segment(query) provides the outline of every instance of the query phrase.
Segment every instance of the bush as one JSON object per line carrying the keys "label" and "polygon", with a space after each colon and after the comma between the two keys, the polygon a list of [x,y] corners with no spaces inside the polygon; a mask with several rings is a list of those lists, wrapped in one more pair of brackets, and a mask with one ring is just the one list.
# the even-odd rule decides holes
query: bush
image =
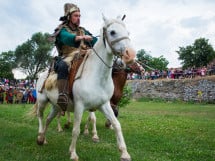
{"label": "bush", "polygon": [[124,107],[130,103],[131,93],[132,93],[131,86],[130,88],[127,84],[125,87],[124,85],[123,91],[123,95],[118,105],[119,109],[120,108]]}

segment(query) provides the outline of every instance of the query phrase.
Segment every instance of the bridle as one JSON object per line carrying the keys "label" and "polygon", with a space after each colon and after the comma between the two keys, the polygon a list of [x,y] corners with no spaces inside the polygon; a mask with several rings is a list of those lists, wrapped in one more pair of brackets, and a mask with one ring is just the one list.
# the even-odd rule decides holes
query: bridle
{"label": "bridle", "polygon": [[122,56],[122,52],[116,51],[113,47],[114,44],[120,41],[125,39],[129,39],[129,37],[127,36],[119,37],[121,38],[116,38],[116,39],[111,41],[109,40],[107,34],[108,36],[107,32],[108,26],[109,28],[112,24],[116,23],[120,24],[124,27],[125,27],[123,23],[121,23],[118,21],[114,21],[110,22],[107,26],[106,24],[106,27],[103,27],[103,41],[105,48],[106,46],[106,40],[108,44],[111,49],[111,51],[112,51],[114,55],[118,56]]}
{"label": "bridle", "polygon": [[[125,39],[129,39],[129,37],[128,36],[124,36],[119,38],[114,39],[116,40],[111,41],[108,39],[107,32],[107,28],[111,26],[112,24],[117,23],[122,25],[123,27],[124,25],[125,24],[118,22],[120,21],[113,21],[107,25],[105,26],[107,27],[103,27],[103,41],[105,48],[106,46],[106,40],[108,44],[111,49],[112,53],[116,56],[115,60],[116,62],[118,56],[119,57],[121,58],[122,56],[122,52],[116,51],[113,47],[114,44],[120,41]],[[97,52],[92,46],[92,44],[90,44],[90,45],[92,49],[101,61],[109,68],[113,68],[113,66],[109,66],[100,56]],[[122,21],[124,19],[123,17]]]}

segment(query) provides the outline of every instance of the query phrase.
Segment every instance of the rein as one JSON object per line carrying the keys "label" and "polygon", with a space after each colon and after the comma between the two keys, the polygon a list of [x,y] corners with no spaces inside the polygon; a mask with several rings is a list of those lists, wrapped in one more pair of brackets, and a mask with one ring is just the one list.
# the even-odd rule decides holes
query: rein
{"label": "rein", "polygon": [[[100,56],[94,48],[93,49],[91,42],[90,45],[92,49],[98,57],[105,65],[106,67],[110,68],[114,68],[113,64],[112,66],[110,66],[100,57]],[[114,60],[117,61],[117,58]]]}
{"label": "rein", "polygon": [[109,68],[113,68],[113,66],[109,66],[101,57],[97,52],[93,46],[92,47],[92,43],[88,42],[90,47],[95,53],[97,56],[105,65],[106,66]]}
{"label": "rein", "polygon": [[90,45],[92,49],[101,61],[109,68],[113,68],[113,66],[109,66],[100,56],[94,48],[93,49],[91,42]]}

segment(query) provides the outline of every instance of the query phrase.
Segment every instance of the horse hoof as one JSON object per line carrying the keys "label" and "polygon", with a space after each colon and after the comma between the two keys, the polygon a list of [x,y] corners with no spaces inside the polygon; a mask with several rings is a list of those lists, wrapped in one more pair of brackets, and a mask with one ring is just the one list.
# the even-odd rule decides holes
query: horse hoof
{"label": "horse hoof", "polygon": [[79,159],[79,158],[76,153],[73,154],[72,152],[71,155],[70,159],[74,161],[78,161]]}
{"label": "horse hoof", "polygon": [[97,137],[93,137],[92,139],[94,143],[96,143],[100,142],[99,138]]}
{"label": "horse hoof", "polygon": [[73,159],[71,158],[72,161],[78,161],[78,159],[74,158],[76,159]]}
{"label": "horse hoof", "polygon": [[131,161],[131,158],[120,158],[120,161]]}
{"label": "horse hoof", "polygon": [[43,145],[45,141],[45,137],[40,134],[39,135],[37,139],[37,144],[39,145]]}
{"label": "horse hoof", "polygon": [[85,136],[88,136],[89,135],[89,131],[87,130],[85,130],[84,133]]}
{"label": "horse hoof", "polygon": [[37,139],[37,144],[39,145],[43,145],[44,143],[44,141]]}
{"label": "horse hoof", "polygon": [[63,130],[62,128],[58,128],[57,130],[59,133],[64,131]]}
{"label": "horse hoof", "polygon": [[69,124],[65,124],[64,127],[65,129],[69,129],[70,127],[70,125]]}

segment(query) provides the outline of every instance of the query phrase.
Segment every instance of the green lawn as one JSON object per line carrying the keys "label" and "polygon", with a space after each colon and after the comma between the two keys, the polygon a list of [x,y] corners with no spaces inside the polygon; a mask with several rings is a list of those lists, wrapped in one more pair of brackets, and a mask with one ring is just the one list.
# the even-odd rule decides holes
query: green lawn
{"label": "green lawn", "polygon": [[[133,161],[215,161],[215,105],[211,105],[168,102],[133,101],[125,108],[121,108],[120,111],[119,121],[121,122],[123,132],[128,149]],[[4,104],[0,106],[0,161],[60,161],[69,160],[70,156],[69,151],[69,147],[71,140],[71,133],[72,129],[68,129],[61,133],[57,132],[56,120],[53,121],[48,131],[47,136],[48,145],[38,146],[36,142],[38,127],[38,122],[36,118],[29,119],[25,117],[25,114],[33,105],[8,105]],[[114,131],[104,128],[105,119],[101,113],[96,112],[97,118],[97,128],[100,139],[100,143],[93,143],[90,136],[83,136],[84,123],[88,114],[86,111],[82,120],[81,131],[77,144],[77,152],[81,161],[118,161],[120,156],[117,149]],[[46,109],[46,114],[50,110]],[[65,123],[65,118],[61,121]]]}

